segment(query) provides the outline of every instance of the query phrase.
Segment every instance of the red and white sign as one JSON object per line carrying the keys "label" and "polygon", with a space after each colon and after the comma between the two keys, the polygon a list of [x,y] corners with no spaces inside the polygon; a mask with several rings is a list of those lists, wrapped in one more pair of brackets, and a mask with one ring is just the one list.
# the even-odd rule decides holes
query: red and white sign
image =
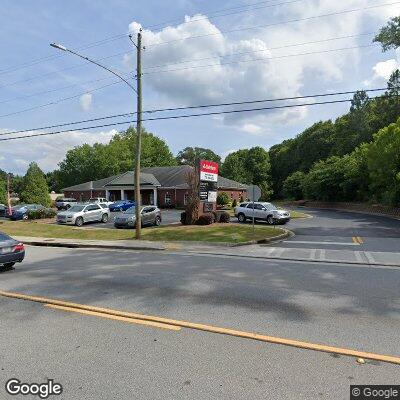
{"label": "red and white sign", "polygon": [[202,181],[206,181],[217,182],[218,178],[218,163],[210,161],[204,160],[200,160],[200,180]]}

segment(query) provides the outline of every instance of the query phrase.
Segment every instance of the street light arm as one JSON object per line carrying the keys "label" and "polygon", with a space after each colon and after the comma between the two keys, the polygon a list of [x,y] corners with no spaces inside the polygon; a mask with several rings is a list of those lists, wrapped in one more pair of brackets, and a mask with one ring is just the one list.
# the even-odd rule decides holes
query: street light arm
{"label": "street light arm", "polygon": [[80,54],[61,45],[53,43],[49,45],[60,50],[65,51],[66,51],[79,57],[87,61],[96,65],[105,70],[106,70],[119,78],[123,81],[132,89],[137,93],[137,91],[127,80],[117,73],[109,68],[87,57]]}

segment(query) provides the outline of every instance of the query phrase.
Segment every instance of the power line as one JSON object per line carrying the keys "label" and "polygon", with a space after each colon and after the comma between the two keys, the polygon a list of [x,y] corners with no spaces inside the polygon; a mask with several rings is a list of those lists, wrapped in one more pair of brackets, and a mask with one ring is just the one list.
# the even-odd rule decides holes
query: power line
{"label": "power line", "polygon": [[[256,53],[266,51],[300,46],[312,44],[322,43],[331,41],[364,36],[374,34],[374,32],[370,32],[368,33],[364,33],[331,38],[315,41],[306,42],[275,47],[245,52],[232,53],[228,55],[218,55],[210,57],[187,60],[171,63],[164,64],[148,67],[146,70],[168,66],[200,61],[204,61],[212,59],[235,56],[236,55],[243,55]],[[97,82],[102,80],[106,80],[111,79],[108,77],[99,79],[88,81],[77,84],[70,85],[57,89],[53,89],[45,91],[38,92],[30,95],[17,97],[12,99],[2,100],[1,99],[0,104],[12,101],[25,99],[45,94],[59,91],[77,86],[88,83]],[[102,58],[103,59],[109,58],[127,53],[128,52],[124,52],[115,54]]]}
{"label": "power line", "polygon": [[324,39],[320,40],[291,44],[275,47],[270,47],[263,49],[256,50],[244,52],[238,52],[225,55],[221,55],[203,58],[194,59],[190,60],[186,60],[177,62],[164,64],[152,66],[145,69],[148,70],[155,68],[159,68],[174,65],[193,62],[202,61],[219,58],[229,57],[237,55],[244,55],[267,51],[300,46],[306,45],[313,44],[323,43],[332,41],[337,40],[352,38],[374,34],[376,32],[369,32],[367,33],[355,34]]}
{"label": "power line", "polygon": [[[251,4],[227,8],[213,12],[210,16],[182,22],[180,24],[182,25],[196,22],[210,18],[215,18],[227,16],[234,14],[248,12],[260,9],[261,8],[267,8],[303,1],[305,0],[292,0],[284,2],[271,4],[271,1],[263,1]],[[42,57],[19,65],[17,65],[0,70],[0,75],[9,73],[36,65],[46,61],[49,61],[66,56],[63,54],[59,55],[54,55]],[[119,39],[124,37],[128,37],[130,33],[125,33],[123,34],[116,35],[94,42],[90,43],[82,47],[77,48],[78,51],[84,50],[105,44]],[[251,8],[247,10],[236,11],[231,13],[219,15],[211,15],[214,14],[218,14],[224,11],[228,11],[240,8],[252,7],[261,4],[266,4],[264,3],[269,3],[263,7]],[[167,21],[163,23],[147,26],[146,29],[147,29],[164,25],[168,23],[178,22],[182,19],[174,19],[176,20]]]}
{"label": "power line", "polygon": [[329,13],[327,14],[322,14],[314,16],[302,18],[293,19],[279,22],[263,25],[247,27],[238,28],[230,30],[227,30],[206,34],[190,36],[178,39],[167,41],[146,45],[147,50],[148,49],[155,46],[169,44],[191,39],[201,38],[229,33],[239,32],[247,30],[254,30],[292,23],[306,21],[324,17],[328,17],[361,11],[371,9],[395,5],[400,3],[400,1],[390,3],[384,3],[384,4],[366,7]]}
{"label": "power line", "polygon": [[35,106],[25,109],[5,114],[1,115],[0,114],[0,118],[2,118],[27,112],[57,104],[61,103],[61,102],[77,98],[85,94],[94,92],[105,88],[108,87],[121,83],[122,81],[118,80],[106,85],[101,86],[72,96],[66,97],[52,101],[51,102]]}
{"label": "power line", "polygon": [[[238,102],[218,103],[207,104],[191,106],[185,106],[170,108],[155,109],[149,110],[144,110],[143,113],[152,113],[172,111],[179,111],[183,110],[207,108],[227,106],[231,106],[279,101],[298,100],[302,99],[324,97],[354,94],[358,92],[359,90],[348,91],[329,93],[317,94],[279,98],[274,98],[258,100],[242,101]],[[128,113],[118,114],[95,118],[77,121],[61,123],[59,124],[34,128],[0,133],[0,136],[2,136],[20,133],[36,131],[40,130],[51,129],[64,126],[74,125],[102,120],[122,117],[135,115],[137,112],[130,112]],[[377,88],[373,89],[366,89],[365,92],[375,92],[388,90],[386,88]]]}
{"label": "power line", "polygon": [[[272,4],[267,4],[263,6],[251,8],[244,10],[240,10],[227,13],[223,14],[218,14],[224,10],[219,11],[217,15],[210,14],[205,17],[193,19],[188,21],[181,22],[180,23],[181,19],[172,21],[169,22],[180,22],[179,25],[183,25],[198,22],[204,20],[214,19],[232,15],[237,14],[249,12],[256,10],[268,8],[295,3],[305,1],[303,0],[289,0],[291,1],[286,1],[278,3]],[[241,8],[247,7],[251,7],[259,4],[266,3],[265,1],[246,6],[241,6]],[[226,11],[238,8],[239,7],[234,7],[230,9],[224,9]],[[152,26],[155,27],[165,24],[159,24],[157,25]],[[149,25],[146,29],[151,28]]]}
{"label": "power line", "polygon": [[[82,62],[84,63],[77,64],[54,71],[49,72],[44,74],[37,75],[33,77],[22,80],[15,81],[7,84],[0,85],[0,88],[7,87],[22,83],[28,82],[45,77],[57,74],[61,72],[62,72],[79,68],[89,65],[88,63]],[[130,51],[128,50],[123,52],[118,53],[108,56],[97,59],[94,61],[101,61],[121,55],[125,54]]]}
{"label": "power line", "polygon": [[225,62],[221,63],[209,64],[197,66],[192,66],[173,69],[159,70],[148,72],[143,72],[143,74],[149,75],[149,74],[174,72],[178,71],[199,69],[225,65],[245,63],[254,62],[266,62],[272,60],[282,59],[300,56],[304,56],[311,55],[329,53],[339,51],[352,50],[356,49],[360,49],[372,47],[376,47],[376,44],[371,44],[367,45],[355,46],[320,51],[308,52],[294,54],[278,56],[247,60],[241,60]]}
{"label": "power line", "polygon": [[[213,112],[182,115],[159,117],[143,119],[142,121],[151,121],[175,119],[198,117],[206,116],[230,114],[249,112],[260,111],[300,107],[309,106],[344,103],[352,101],[352,99],[344,99],[340,100],[336,100],[320,102],[286,105],[270,107],[264,107],[248,109],[236,110],[232,110]],[[72,130],[63,130],[52,132],[41,133],[29,135],[13,137],[11,138],[4,138],[0,139],[0,141],[6,141],[53,135],[69,132],[73,132],[106,127],[124,125],[135,123],[137,121],[125,121],[113,123],[79,128]],[[376,97],[372,98],[372,100],[378,98]]]}

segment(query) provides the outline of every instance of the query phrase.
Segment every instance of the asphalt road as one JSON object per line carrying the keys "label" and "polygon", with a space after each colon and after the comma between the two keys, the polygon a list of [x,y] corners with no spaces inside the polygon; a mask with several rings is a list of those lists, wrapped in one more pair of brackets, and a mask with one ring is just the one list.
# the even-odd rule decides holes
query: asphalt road
{"label": "asphalt road", "polygon": [[[329,345],[399,356],[400,304],[400,269],[332,264],[246,259],[218,256],[172,253],[126,252],[47,248],[28,248],[26,261],[14,270],[0,275],[0,290],[11,291],[115,309],[165,317]],[[53,378],[64,386],[63,399],[130,399],[134,398],[163,399],[312,399],[349,399],[349,384],[399,384],[399,366],[378,362],[368,362],[364,365],[357,364],[353,358],[271,344],[189,329],[173,331],[52,309],[37,303],[0,297],[0,392],[8,378],[14,377],[29,382]],[[15,398],[1,392],[0,399]]]}

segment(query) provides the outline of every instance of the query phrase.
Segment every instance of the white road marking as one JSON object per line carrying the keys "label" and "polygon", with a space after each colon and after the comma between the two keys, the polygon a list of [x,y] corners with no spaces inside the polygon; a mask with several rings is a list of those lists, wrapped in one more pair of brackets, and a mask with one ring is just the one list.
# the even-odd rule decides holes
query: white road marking
{"label": "white road marking", "polygon": [[310,258],[310,260],[314,260],[316,259],[316,255],[317,249],[311,249]]}
{"label": "white road marking", "polygon": [[361,244],[357,243],[339,242],[327,242],[309,241],[300,241],[295,240],[291,241],[285,241],[282,243],[289,243],[293,244],[297,243],[302,244],[311,244],[326,245],[326,244],[330,245],[334,245],[353,246],[358,246]]}
{"label": "white road marking", "polygon": [[363,252],[369,263],[370,264],[377,264],[377,263],[371,253],[365,251]]}
{"label": "white road marking", "polygon": [[275,248],[274,250],[273,257],[277,257],[277,258],[281,257],[283,252],[284,252],[285,248]]}
{"label": "white road marking", "polygon": [[320,260],[322,261],[326,260],[326,251],[324,249],[320,249]]}
{"label": "white road marking", "polygon": [[354,253],[357,261],[361,263],[364,263],[364,260],[363,259],[360,251],[355,251]]}

